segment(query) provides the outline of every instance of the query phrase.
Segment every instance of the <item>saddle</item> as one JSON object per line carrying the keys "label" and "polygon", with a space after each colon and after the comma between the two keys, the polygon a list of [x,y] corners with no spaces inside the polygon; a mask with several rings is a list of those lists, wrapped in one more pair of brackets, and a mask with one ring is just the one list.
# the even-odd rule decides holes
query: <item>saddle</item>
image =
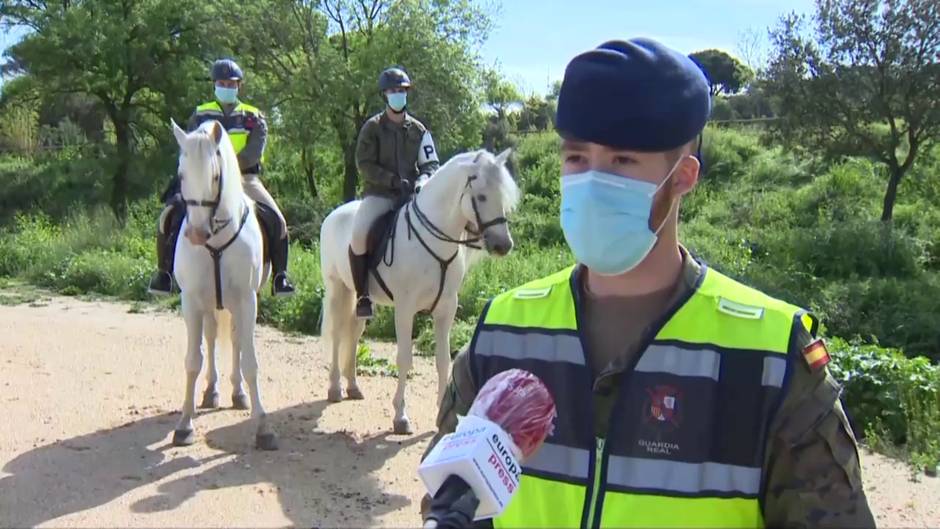
{"label": "saddle", "polygon": [[394,239],[398,218],[409,199],[399,199],[391,210],[377,218],[373,223],[368,232],[366,242],[366,270],[373,275],[389,299],[393,299],[392,293],[378,271],[379,265],[383,263],[387,266],[393,265],[395,252]]}
{"label": "saddle", "polygon": [[393,240],[398,218],[405,204],[400,204],[374,221],[368,232],[366,249],[367,255],[367,263],[369,271],[374,271],[384,259],[388,266],[394,257],[394,245],[391,249],[391,255],[386,256],[389,251],[389,243]]}
{"label": "saddle", "polygon": [[256,201],[255,206],[255,214],[261,228],[262,240],[262,260],[263,264],[271,263],[272,259],[271,250],[271,241],[277,241],[282,235],[280,222],[275,211],[262,203]]}
{"label": "saddle", "polygon": [[[283,236],[280,222],[275,211],[262,203],[255,202],[255,215],[261,228],[262,242],[262,253],[263,263],[267,264],[272,261],[271,248],[271,241],[278,241]],[[174,207],[164,224],[164,233],[177,233],[186,215],[186,208],[179,194],[174,194],[169,201]],[[175,239],[167,243],[175,245]],[[172,247],[169,251],[173,251]]]}

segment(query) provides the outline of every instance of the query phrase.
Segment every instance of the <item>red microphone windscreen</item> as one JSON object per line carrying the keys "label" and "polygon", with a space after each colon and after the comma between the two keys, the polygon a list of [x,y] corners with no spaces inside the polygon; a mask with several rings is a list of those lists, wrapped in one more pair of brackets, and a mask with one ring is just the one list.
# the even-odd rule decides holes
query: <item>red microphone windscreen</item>
{"label": "red microphone windscreen", "polygon": [[557,416],[554,400],[548,389],[538,377],[530,372],[518,369],[511,369],[500,373],[490,378],[479,391],[468,413],[487,419],[499,425],[512,439],[521,452],[523,461],[535,452],[553,430],[553,419]]}

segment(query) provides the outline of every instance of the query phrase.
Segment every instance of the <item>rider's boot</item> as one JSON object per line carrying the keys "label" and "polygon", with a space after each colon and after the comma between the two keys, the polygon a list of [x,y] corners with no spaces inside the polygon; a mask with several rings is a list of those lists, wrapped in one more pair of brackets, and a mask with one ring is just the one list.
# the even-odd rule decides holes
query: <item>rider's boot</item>
{"label": "rider's boot", "polygon": [[272,280],[272,295],[280,297],[288,297],[294,295],[295,289],[291,283],[287,275],[287,271],[289,244],[289,238],[285,233],[285,237],[272,241],[271,248],[271,259],[274,276]]}
{"label": "rider's boot", "polygon": [[367,254],[357,255],[353,251],[351,246],[348,251],[352,274],[356,292],[357,303],[356,304],[356,316],[361,319],[371,319],[373,315],[372,303],[368,291],[368,277]]}
{"label": "rider's boot", "polygon": [[173,291],[173,282],[171,273],[173,269],[176,243],[180,224],[174,216],[176,210],[172,209],[167,213],[170,217],[165,224],[164,230],[157,230],[157,251],[158,269],[151,278],[148,289],[149,293],[157,295],[170,295]]}

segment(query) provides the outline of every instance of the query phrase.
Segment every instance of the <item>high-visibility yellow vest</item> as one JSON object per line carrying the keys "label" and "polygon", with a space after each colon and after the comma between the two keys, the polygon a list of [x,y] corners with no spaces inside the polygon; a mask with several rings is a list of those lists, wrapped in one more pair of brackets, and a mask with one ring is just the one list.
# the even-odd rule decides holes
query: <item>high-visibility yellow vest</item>
{"label": "high-visibility yellow vest", "polygon": [[[217,119],[222,123],[231,139],[236,155],[246,146],[250,131],[246,126],[246,120],[261,118],[261,112],[258,108],[239,101],[230,114],[225,116],[221,106],[216,100],[196,106],[196,117],[197,125],[206,119]],[[264,162],[264,153],[260,160]]]}
{"label": "high-visibility yellow vest", "polygon": [[788,353],[793,325],[804,325],[814,335],[818,322],[807,311],[770,297],[706,267],[697,286],[655,325],[621,381],[605,439],[595,438],[591,367],[586,360],[579,322],[577,277],[581,269],[573,267],[504,293],[491,300],[480,319],[468,353],[477,387],[499,372],[515,367],[532,372],[544,381],[554,397],[558,414],[553,431],[541,449],[523,465],[521,482],[506,511],[493,520],[495,528],[702,527],[763,527],[760,499],[768,426],[783,396],[782,388],[793,365]]}

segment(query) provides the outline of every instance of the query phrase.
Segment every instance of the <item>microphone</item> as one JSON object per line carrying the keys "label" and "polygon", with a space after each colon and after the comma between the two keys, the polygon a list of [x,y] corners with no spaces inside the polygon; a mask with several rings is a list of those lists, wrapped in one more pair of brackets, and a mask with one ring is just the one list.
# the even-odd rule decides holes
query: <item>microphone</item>
{"label": "microphone", "polygon": [[504,511],[518,488],[521,475],[521,464],[538,450],[553,430],[553,420],[557,414],[553,398],[545,385],[536,375],[522,369],[509,369],[490,378],[479,391],[467,415],[459,418],[455,432],[443,436],[419,467],[418,472],[432,498],[431,506],[425,529],[471,527],[471,522],[495,517]]}

